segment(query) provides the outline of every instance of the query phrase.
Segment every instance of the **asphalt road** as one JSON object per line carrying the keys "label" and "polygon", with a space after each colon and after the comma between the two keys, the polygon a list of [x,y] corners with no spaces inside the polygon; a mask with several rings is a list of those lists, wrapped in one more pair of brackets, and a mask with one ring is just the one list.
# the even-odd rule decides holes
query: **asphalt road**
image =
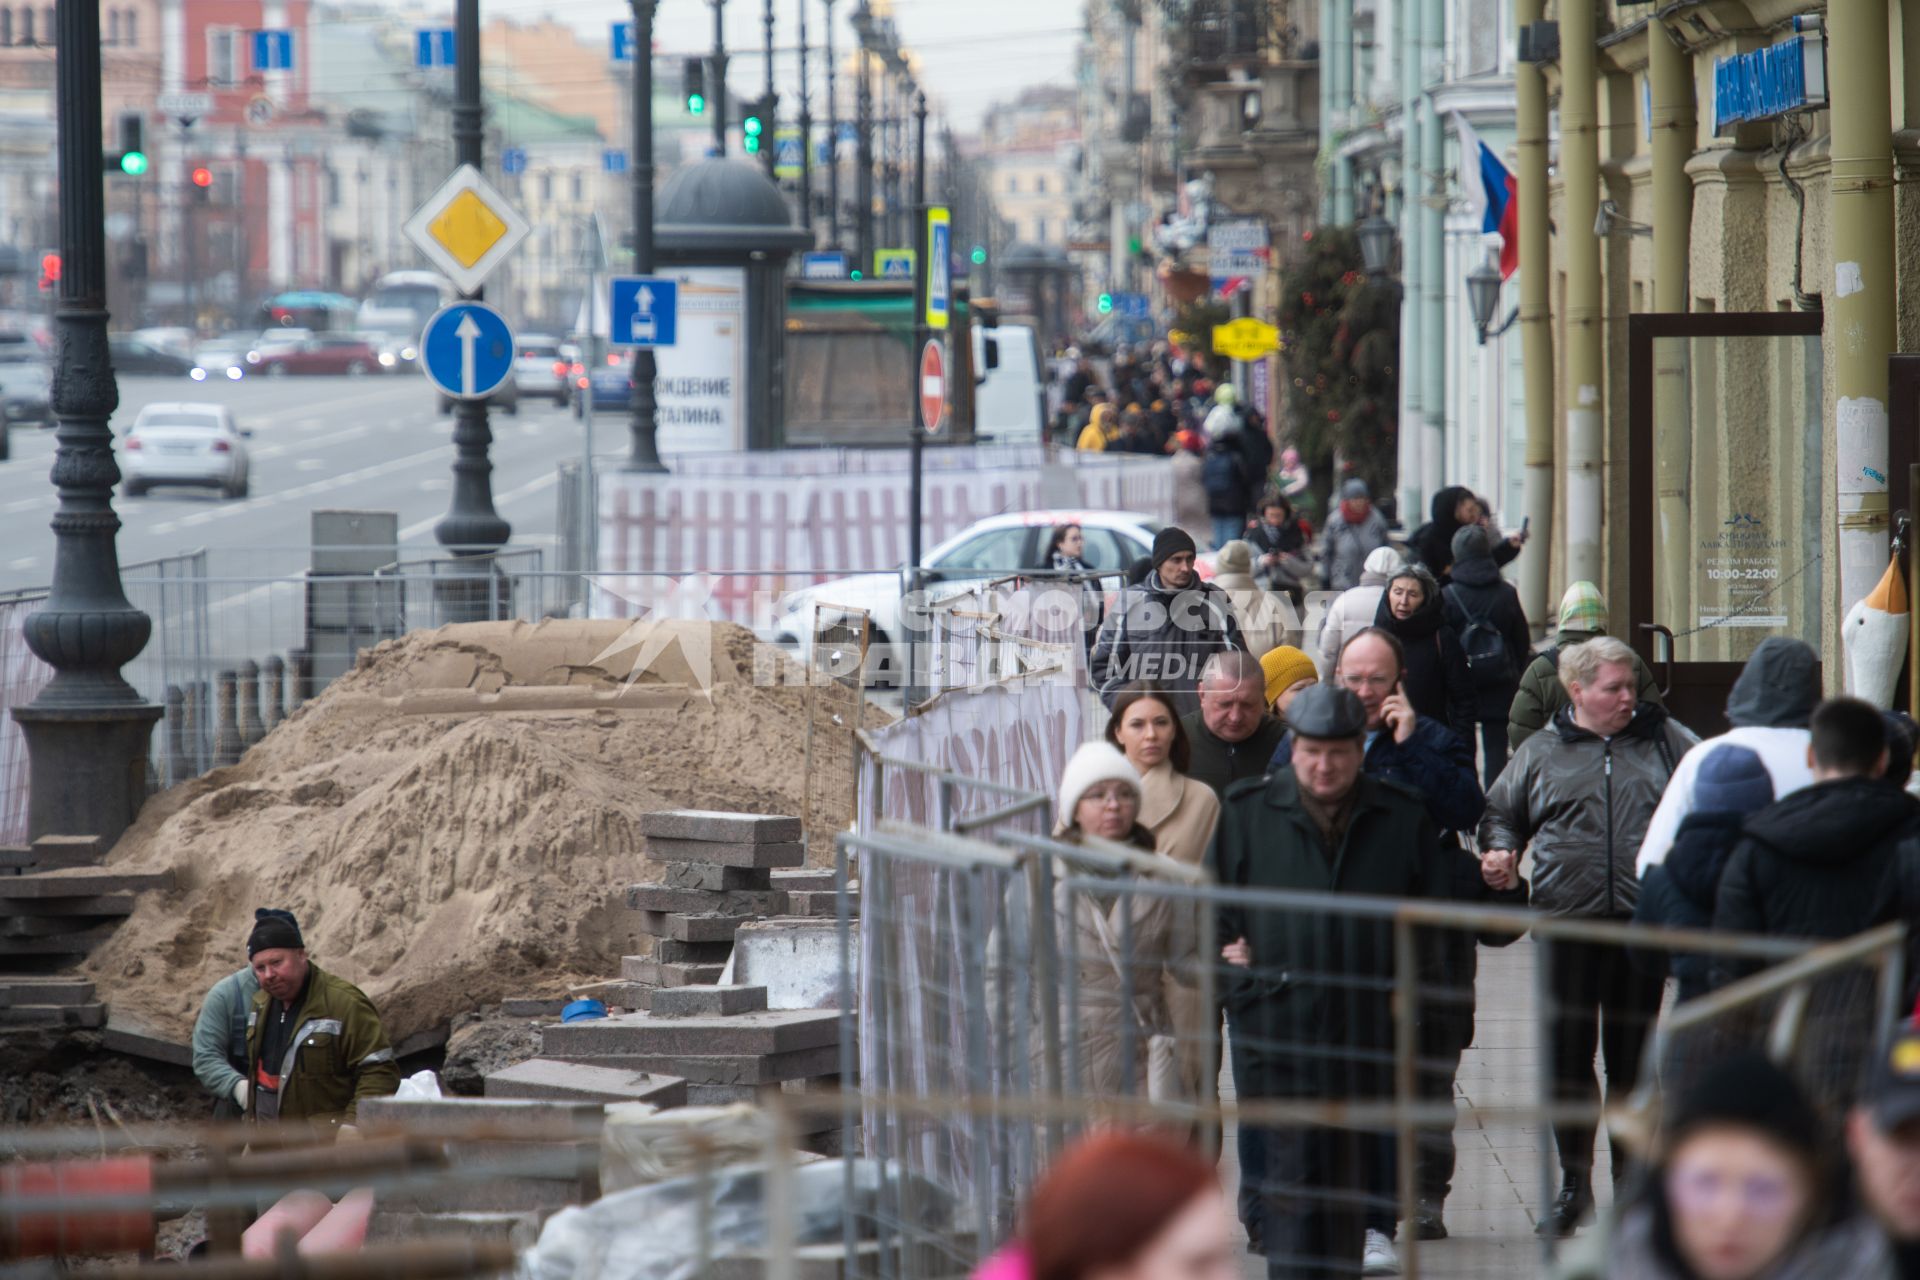
{"label": "asphalt road", "polygon": [[[424,557],[433,551],[433,526],[445,514],[451,497],[452,419],[436,414],[434,393],[424,378],[408,374],[366,378],[320,377],[195,384],[187,379],[122,377],[116,433],[130,426],[141,406],[167,400],[223,403],[251,431],[251,497],[228,501],[212,491],[166,488],[135,498],[115,496],[122,523],[117,549],[124,565],[208,547],[212,577],[236,579],[296,572],[306,564],[312,509],[337,507],[399,512],[402,543]],[[551,547],[556,527],[555,466],[579,453],[582,430],[567,411],[529,399],[518,416],[492,415],[495,508],[513,525],[512,543]],[[53,431],[23,425],[12,430],[13,458],[0,464],[0,591],[44,585],[50,581],[54,540],[48,524],[57,503],[49,478],[54,449]],[[603,452],[625,437],[604,420],[598,437]]]}

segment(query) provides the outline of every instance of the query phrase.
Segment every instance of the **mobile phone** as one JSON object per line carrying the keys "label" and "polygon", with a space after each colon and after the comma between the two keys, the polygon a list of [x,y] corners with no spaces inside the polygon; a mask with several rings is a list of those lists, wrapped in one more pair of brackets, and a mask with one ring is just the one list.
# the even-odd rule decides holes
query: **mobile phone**
{"label": "mobile phone", "polygon": [[1523,538],[1528,535],[1530,523],[1530,515],[1523,518],[1522,526],[1520,531]]}

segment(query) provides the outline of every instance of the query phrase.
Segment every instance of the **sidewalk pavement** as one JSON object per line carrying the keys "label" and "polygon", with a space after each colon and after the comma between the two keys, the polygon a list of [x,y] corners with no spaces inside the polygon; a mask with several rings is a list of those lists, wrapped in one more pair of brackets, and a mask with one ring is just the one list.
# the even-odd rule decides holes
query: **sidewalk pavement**
{"label": "sidewalk pavement", "polygon": [[[1486,1128],[1464,1112],[1455,1133],[1458,1160],[1453,1191],[1444,1209],[1450,1239],[1417,1245],[1419,1276],[1447,1280],[1540,1276],[1550,1272],[1534,1230],[1542,1199],[1540,1138],[1538,1125],[1505,1123]],[[1455,1088],[1462,1105],[1507,1109],[1533,1107],[1540,1097],[1537,1031],[1533,1008],[1533,943],[1526,938],[1506,948],[1480,948],[1475,1041],[1463,1057]],[[1603,1212],[1610,1199],[1610,1149],[1604,1134],[1597,1140],[1594,1179]],[[1234,1140],[1228,1132],[1221,1168],[1228,1187],[1239,1185]],[[1263,1260],[1248,1256],[1244,1273],[1251,1280],[1265,1276]],[[1403,1274],[1413,1273],[1412,1244],[1399,1240]],[[1230,1072],[1222,1080],[1223,1097],[1231,1093]]]}

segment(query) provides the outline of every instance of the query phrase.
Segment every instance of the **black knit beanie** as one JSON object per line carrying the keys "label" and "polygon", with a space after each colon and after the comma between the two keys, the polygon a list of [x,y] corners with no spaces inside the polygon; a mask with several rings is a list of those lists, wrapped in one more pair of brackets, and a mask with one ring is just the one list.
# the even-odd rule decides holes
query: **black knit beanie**
{"label": "black knit beanie", "polygon": [[1155,536],[1151,556],[1153,568],[1157,570],[1165,560],[1176,554],[1184,553],[1197,554],[1197,546],[1192,537],[1183,530],[1170,526],[1161,529]]}
{"label": "black knit beanie", "polygon": [[1670,1150],[1689,1133],[1703,1128],[1731,1125],[1757,1130],[1810,1160],[1817,1160],[1827,1143],[1819,1115],[1796,1080],[1761,1053],[1748,1051],[1729,1056],[1703,1072],[1686,1092],[1668,1122],[1668,1145]]}
{"label": "black knit beanie", "polygon": [[255,914],[256,922],[248,938],[247,953],[250,960],[259,951],[271,949],[304,949],[305,945],[295,918],[291,912],[283,909],[259,908]]}

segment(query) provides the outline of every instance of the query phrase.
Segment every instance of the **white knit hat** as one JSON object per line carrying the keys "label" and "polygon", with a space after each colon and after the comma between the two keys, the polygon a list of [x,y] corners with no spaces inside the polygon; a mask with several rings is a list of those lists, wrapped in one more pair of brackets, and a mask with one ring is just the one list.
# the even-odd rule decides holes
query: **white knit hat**
{"label": "white knit hat", "polygon": [[1075,809],[1088,790],[1101,783],[1111,781],[1125,781],[1138,795],[1142,785],[1139,773],[1119,749],[1104,741],[1095,741],[1084,744],[1077,749],[1063,771],[1059,793],[1058,822],[1062,828],[1073,824]]}

